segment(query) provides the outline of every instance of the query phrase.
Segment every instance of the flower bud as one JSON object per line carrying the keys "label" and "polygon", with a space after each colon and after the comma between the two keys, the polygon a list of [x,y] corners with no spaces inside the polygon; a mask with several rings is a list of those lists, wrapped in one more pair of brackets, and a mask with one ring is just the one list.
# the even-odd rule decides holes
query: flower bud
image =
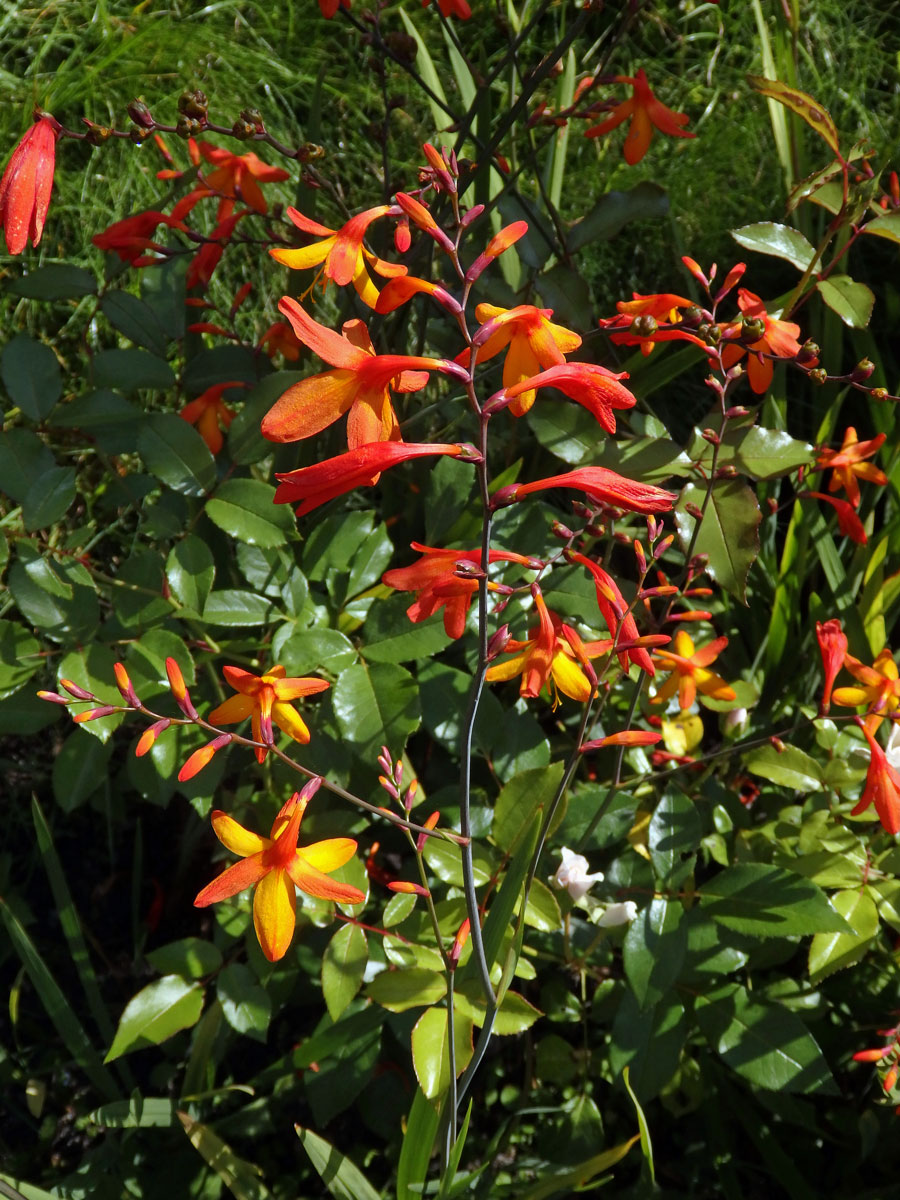
{"label": "flower bud", "polygon": [[206,766],[218,750],[227,745],[233,740],[233,735],[229,733],[220,735],[205,746],[194,752],[183,765],[177,776],[179,782],[184,782],[190,779]]}
{"label": "flower bud", "polygon": [[166,718],[155,723],[146,730],[141,736],[136,747],[135,752],[136,757],[143,757],[150,750],[160,734],[166,730],[171,724],[170,720]]}
{"label": "flower bud", "polygon": [[[436,827],[440,818],[440,811],[434,811],[423,824],[425,829],[432,830]],[[421,853],[428,839],[428,835],[423,832],[418,835],[416,843],[416,849],[418,853]]]}
{"label": "flower bud", "polygon": [[134,708],[141,708],[141,703],[135,692],[132,684],[123,664],[117,661],[114,665],[114,670],[117,686],[124,699]]}
{"label": "flower bud", "polygon": [[93,701],[97,699],[94,694],[82,688],[70,680],[62,678],[59,682],[62,687],[74,697],[79,700]]}
{"label": "flower bud", "polygon": [[820,347],[813,340],[807,340],[801,347],[797,355],[797,363],[807,365],[818,360],[821,354]]}
{"label": "flower bud", "polygon": [[126,110],[131,120],[138,126],[144,129],[153,129],[155,125],[155,121],[149,108],[143,101],[135,98],[127,106]]}
{"label": "flower bud", "polygon": [[488,642],[486,660],[490,662],[502,653],[510,639],[510,629],[508,624],[504,624],[491,636]]}
{"label": "flower bud", "polygon": [[701,432],[701,437],[712,445],[719,445],[721,440],[719,435],[713,428],[706,428]]}
{"label": "flower bud", "polygon": [[40,699],[50,702],[63,705],[69,705],[72,701],[56,692],[41,690],[36,693]]}
{"label": "flower bud", "polygon": [[765,324],[763,320],[759,318],[750,318],[745,315],[742,321],[741,331],[739,336],[741,341],[745,343],[753,343],[758,341],[765,335]]}
{"label": "flower bud", "polygon": [[407,881],[392,881],[387,884],[388,890],[404,894],[409,894],[427,897],[431,894],[426,888],[421,885]]}
{"label": "flower bud", "polygon": [[82,723],[101,718],[122,710],[115,706],[109,705],[105,705],[100,707],[83,711],[73,716],[74,723]]}
{"label": "flower bud", "polygon": [[238,140],[244,141],[249,140],[254,137],[256,131],[253,125],[245,121],[239,119],[234,122],[231,132],[233,136]]}
{"label": "flower bud", "polygon": [[551,531],[552,535],[561,540],[566,541],[575,537],[574,532],[558,520],[554,519],[551,524]]}
{"label": "flower bud", "polygon": [[178,112],[188,118],[205,119],[207,115],[208,105],[208,98],[202,90],[194,89],[183,92],[180,96],[177,103]]}
{"label": "flower bud", "polygon": [[870,377],[874,372],[876,366],[868,359],[864,358],[857,363],[850,376],[850,381],[855,383],[864,381]]}
{"label": "flower bud", "polygon": [[827,372],[822,368],[815,368],[809,372],[809,379],[814,383],[821,386],[827,382]]}
{"label": "flower bud", "polygon": [[198,719],[198,714],[191,701],[180,668],[175,658],[169,657],[166,660],[166,671],[173,697],[181,711],[192,720]]}
{"label": "flower bud", "polygon": [[889,394],[885,388],[881,387],[877,387],[870,390],[869,394],[872,399],[879,401],[887,399]]}
{"label": "flower bud", "polygon": [[461,953],[470,935],[470,921],[467,917],[460,927],[454,939],[454,941],[448,954],[448,959],[451,969],[454,969],[458,963]]}
{"label": "flower bud", "polygon": [[641,314],[633,319],[629,328],[629,332],[639,337],[650,337],[658,331],[658,323],[654,317],[648,314]]}

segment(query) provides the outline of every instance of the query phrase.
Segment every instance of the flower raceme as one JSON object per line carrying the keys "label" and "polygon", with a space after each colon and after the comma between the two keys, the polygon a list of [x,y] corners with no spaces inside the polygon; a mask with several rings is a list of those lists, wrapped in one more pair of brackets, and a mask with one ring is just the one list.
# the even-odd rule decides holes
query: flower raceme
{"label": "flower raceme", "polygon": [[852,816],[858,815],[874,804],[879,820],[886,831],[893,835],[900,833],[900,774],[889,762],[884,750],[875,739],[867,724],[856,718],[869,744],[871,756],[864,789],[859,801],[851,811]]}
{"label": "flower raceme", "polygon": [[276,816],[268,838],[252,833],[222,811],[215,810],[211,816],[214,831],[221,842],[243,860],[230,866],[200,892],[194,900],[195,907],[204,907],[235,895],[249,887],[255,887],[253,906],[254,926],[263,952],[269,961],[277,961],[285,955],[292,940],[296,917],[295,887],[311,896],[344,904],[355,904],[365,900],[364,893],[355,887],[330,879],[329,874],[345,864],[355,854],[357,843],[350,838],[331,838],[303,847],[297,845],[301,821],[308,802],[322,781],[315,779],[286,803]]}
{"label": "flower raceme", "polygon": [[504,507],[536,492],[556,488],[570,488],[580,491],[598,505],[618,508],[647,515],[668,512],[673,508],[673,495],[658,487],[631,480],[603,467],[584,467],[524,484],[509,485],[498,490],[493,497],[493,508]]}
{"label": "flower raceme", "polygon": [[888,481],[887,475],[873,464],[865,461],[876,453],[886,439],[886,433],[880,433],[873,438],[862,442],[858,440],[855,427],[846,428],[842,445],[839,450],[824,448],[819,453],[816,466],[821,469],[832,469],[828,490],[832,493],[842,489],[846,492],[849,503],[855,508],[859,507],[861,497],[858,480],[863,479],[880,486],[886,485]]}
{"label": "flower raceme", "polygon": [[610,340],[616,345],[639,346],[643,355],[648,357],[657,341],[686,340],[692,342],[708,352],[708,347],[695,333],[679,328],[656,328],[656,322],[662,322],[671,326],[678,326],[682,320],[681,310],[694,306],[690,299],[672,293],[643,295],[635,292],[631,301],[618,301],[616,305],[618,316],[600,319],[598,323],[600,328],[609,331]]}
{"label": "flower raceme", "polygon": [[27,131],[14,150],[0,181],[0,227],[4,227],[7,249],[11,255],[21,254],[30,238],[34,247],[39,245],[50,201],[55,165],[55,152],[59,129],[57,122],[49,116],[42,116]]}
{"label": "flower raceme", "polygon": [[296,514],[302,516],[330,500],[356,488],[375,484],[383,471],[408,460],[439,455],[465,458],[474,461],[472,448],[466,445],[435,443],[409,443],[394,441],[362,445],[343,454],[307,467],[284,473],[275,473],[279,482],[274,499],[274,503],[299,503]]}
{"label": "flower raceme", "polygon": [[242,668],[226,666],[222,670],[226,680],[237,693],[215,708],[207,717],[211,724],[234,724],[251,717],[253,740],[265,744],[255,749],[257,759],[261,764],[267,756],[267,747],[274,743],[273,723],[296,742],[306,744],[310,739],[309,729],[290,702],[304,696],[315,694],[331,687],[327,681],[312,677],[286,678],[285,668],[277,664],[259,678]]}
{"label": "flower raceme", "polygon": [[[481,550],[465,551],[431,547],[413,542],[410,547],[421,554],[418,562],[408,567],[389,570],[382,576],[382,583],[399,591],[417,592],[416,598],[407,610],[407,614],[413,623],[421,622],[442,608],[444,627],[448,636],[456,639],[463,635],[470,603],[478,590],[479,582],[475,576],[463,577],[458,573],[458,566],[480,567],[482,559]],[[489,553],[489,562],[513,562],[534,568],[540,565],[533,560],[514,552],[492,549]],[[498,586],[490,580],[487,587],[493,591]]]}
{"label": "flower raceme", "polygon": [[[599,565],[578,552],[571,551],[567,556],[569,560],[583,565],[593,577],[599,608],[610,633],[617,642],[634,642],[639,636],[634,616],[630,613],[620,590],[610,575]],[[618,657],[622,670],[628,671],[628,659],[652,676],[656,672],[648,650],[638,645],[627,650],[619,651]]]}
{"label": "flower raceme", "polygon": [[658,650],[653,655],[660,670],[671,673],[652,699],[650,703],[657,704],[667,701],[677,693],[680,709],[685,711],[691,708],[698,692],[715,700],[728,701],[737,699],[734,689],[721,677],[708,669],[728,643],[728,638],[723,636],[703,646],[695,648],[694,642],[684,630],[679,630],[675,636],[672,650]]}
{"label": "flower raceme", "polygon": [[275,260],[292,269],[301,270],[321,265],[323,276],[341,286],[352,283],[359,296],[369,308],[375,309],[380,294],[368,272],[369,266],[385,278],[407,275],[407,268],[399,264],[392,264],[377,257],[364,248],[363,241],[370,224],[392,211],[389,205],[380,205],[364,211],[351,218],[340,230],[332,230],[306,217],[292,206],[287,209],[287,215],[296,227],[304,233],[321,239],[307,246],[298,248],[273,248],[269,252]]}
{"label": "flower raceme", "polygon": [[336,369],[302,379],[285,392],[263,419],[261,429],[267,439],[277,442],[290,442],[311,437],[328,427],[346,413],[348,446],[351,451],[375,442],[400,440],[399,426],[390,398],[390,391],[408,392],[420,389],[427,381],[427,372],[434,370],[465,377],[463,369],[445,360],[431,358],[375,354],[365,325],[359,320],[347,321],[341,335],[314,321],[295,300],[285,297],[279,302],[279,309],[288,319],[299,340]]}
{"label": "flower raceme", "polygon": [[629,99],[617,105],[605,120],[585,131],[585,137],[597,137],[612,131],[625,121],[631,119],[623,148],[625,160],[630,165],[634,165],[642,159],[650,145],[654,126],[663,135],[690,139],[697,135],[682,128],[690,119],[687,114],[673,112],[658,100],[651,89],[644,69],[640,68],[635,77],[616,76],[616,82],[630,84],[634,91]]}

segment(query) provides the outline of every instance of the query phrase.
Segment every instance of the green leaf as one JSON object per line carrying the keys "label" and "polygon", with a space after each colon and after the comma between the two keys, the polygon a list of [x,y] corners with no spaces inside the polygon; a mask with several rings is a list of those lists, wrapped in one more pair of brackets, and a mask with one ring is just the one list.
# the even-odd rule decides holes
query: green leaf
{"label": "green leaf", "polygon": [[727,984],[715,990],[696,996],[695,1013],[698,1024],[711,1046],[732,1070],[755,1085],[774,1091],[807,1094],[818,1092],[836,1095],[838,1091],[821,1050],[810,1032],[800,1018],[780,1005],[767,1003],[751,997],[743,986]]}
{"label": "green leaf", "polygon": [[900,244],[900,211],[895,211],[876,217],[864,225],[863,232],[887,239]]}
{"label": "green leaf", "polygon": [[199,979],[213,974],[222,967],[223,959],[221,951],[212,943],[196,937],[186,937],[172,942],[147,953],[146,957],[149,963],[158,971],[164,974],[179,975],[188,979]]}
{"label": "green leaf", "polygon": [[425,543],[431,546],[445,544],[449,532],[457,520],[468,511],[469,501],[475,484],[470,465],[447,456],[440,459],[427,477],[423,498],[423,513],[425,521]]}
{"label": "green leaf", "polygon": [[767,255],[785,259],[802,272],[806,271],[815,254],[815,249],[804,235],[791,227],[771,222],[762,222],[741,227],[731,231],[731,235],[742,247]]}
{"label": "green leaf", "polygon": [[227,381],[237,381],[255,384],[257,380],[257,357],[251,349],[235,345],[223,345],[202,350],[190,359],[184,372],[183,383],[187,393],[198,396],[212,386]]}
{"label": "green leaf", "polygon": [[372,530],[359,546],[351,561],[349,575],[346,582],[346,597],[354,597],[372,585],[380,581],[383,572],[390,564],[394,550],[385,526],[381,524]]}
{"label": "green leaf", "polygon": [[141,428],[138,437],[137,448],[148,470],[165,484],[183,495],[199,496],[210,490],[215,480],[215,460],[197,430],[179,417],[172,414],[153,413]]}
{"label": "green leaf", "polygon": [[[709,560],[708,573],[721,586],[741,602],[745,603],[746,581],[749,570],[759,551],[758,527],[761,520],[761,512],[755,495],[747,485],[736,479],[713,482],[710,497],[693,550],[694,554],[706,554]],[[696,520],[686,512],[688,502],[702,509],[707,487],[689,483],[682,491],[676,504],[675,519],[679,539],[684,550],[690,545]]]}
{"label": "green leaf", "polygon": [[120,1020],[113,1043],[104,1061],[109,1062],[124,1054],[151,1045],[158,1045],[180,1031],[193,1026],[200,1017],[204,994],[201,985],[187,981],[176,975],[168,975],[144,987],[128,1002]]}
{"label": "green leaf", "polygon": [[879,927],[879,914],[875,903],[867,891],[856,888],[835,893],[831,898],[834,908],[847,922],[853,933],[819,933],[812,940],[809,953],[809,967],[810,983],[815,984],[838,971],[850,966],[862,959],[875,938]]}
{"label": "green leaf", "polygon": [[538,879],[533,879],[525,912],[525,924],[544,932],[554,932],[560,929],[562,924],[562,918],[558,902],[554,894],[548,886]]}
{"label": "green leaf", "polygon": [[94,275],[85,269],[65,264],[48,264],[6,284],[6,290],[11,294],[31,299],[47,300],[68,299],[75,299],[95,293],[98,285]]}
{"label": "green leaf", "polygon": [[[518,993],[507,991],[497,1012],[492,1031],[498,1035],[509,1035],[521,1033],[532,1026],[543,1014]],[[479,1027],[484,1024],[487,1014],[487,1006],[480,982],[473,977],[461,982],[458,986],[455,998],[457,1011],[467,1016]]]}
{"label": "green leaf", "polygon": [[[431,1007],[425,1011],[415,1024],[411,1036],[413,1063],[418,1083],[427,1099],[434,1100],[448,1092],[450,1082],[450,1051],[448,1031],[448,1009]],[[474,1025],[471,1019],[455,1008],[453,1024],[456,1075],[460,1074],[471,1060],[473,1049],[472,1037]]]}
{"label": "green leaf", "polygon": [[215,567],[212,553],[205,541],[195,534],[187,534],[169,553],[166,563],[166,577],[172,594],[182,606],[198,614],[204,609],[215,578]]}
{"label": "green leaf", "polygon": [[658,1004],[642,1011],[633,992],[628,989],[617,1008],[612,1030],[609,1054],[610,1069],[618,1076],[628,1067],[634,1094],[645,1103],[657,1096],[676,1072],[688,1031],[688,1023],[682,1001],[672,991]]}
{"label": "green leaf", "polygon": [[22,501],[23,521],[26,531],[30,532],[48,527],[61,520],[73,503],[76,495],[76,473],[74,468],[54,466],[34,480]]}
{"label": "green leaf", "polygon": [[766,779],[771,782],[798,792],[821,791],[823,784],[822,768],[817,761],[798,748],[786,744],[783,750],[779,750],[769,744],[747,753],[744,758],[744,766],[751,773]]}
{"label": "green leaf", "polygon": [[627,192],[611,191],[601,196],[583,218],[574,225],[566,240],[569,253],[573,253],[594,241],[612,239],[627,224],[635,220],[658,219],[666,216],[669,210],[668,194],[660,185],[649,181],[643,181]]}
{"label": "green leaf", "polygon": [[185,1112],[178,1111],[177,1115],[192,1145],[229,1190],[236,1200],[267,1200],[270,1194],[259,1178],[260,1172],[258,1167],[239,1158],[224,1141],[207,1126],[196,1121]]}
{"label": "green leaf", "polygon": [[167,339],[154,310],[145,302],[133,294],[119,290],[109,290],[101,297],[100,308],[110,324],[127,338],[162,358],[166,354]]}
{"label": "green leaf", "polygon": [[54,796],[63,812],[70,813],[86,801],[94,791],[108,783],[107,769],[113,746],[109,740],[105,744],[95,736],[90,736],[85,727],[74,729],[68,736],[53,761],[52,772]]}
{"label": "green leaf", "polygon": [[402,1141],[397,1171],[397,1200],[420,1200],[424,1190],[423,1185],[428,1175],[431,1153],[439,1125],[439,1112],[426,1098],[421,1089],[417,1087],[408,1118],[406,1134]]}
{"label": "green leaf", "polygon": [[110,454],[133,452],[136,448],[139,429],[147,417],[143,410],[120,394],[109,390],[94,390],[69,402],[54,414],[53,424],[58,427],[78,429],[95,441],[101,449]]}
{"label": "green leaf", "polygon": [[[144,389],[164,391],[173,388],[176,383],[175,375],[165,359],[139,349],[111,349],[102,351],[92,359],[92,384],[98,388],[109,388],[127,393]],[[153,414],[158,417],[164,414]]]}
{"label": "green leaf", "polygon": [[792,438],[782,431],[754,426],[743,434],[731,460],[736,469],[758,480],[769,480],[790,474],[800,466],[810,465],[815,460],[815,450],[810,444]]}
{"label": "green leaf", "polygon": [[[440,76],[436,68],[426,45],[414,24],[402,8],[399,12],[407,33],[414,41],[416,45],[415,65],[417,70],[433,95],[446,105],[446,98]],[[435,130],[440,131],[447,127],[452,118],[447,109],[429,95],[427,99],[431,111]]]}
{"label": "green leaf", "polygon": [[556,794],[562,779],[563,764],[559,762],[546,767],[527,770],[515,776],[505,784],[497,798],[492,825],[491,836],[500,849],[507,855],[513,855],[532,824],[535,814],[545,812]]}
{"label": "green leaf", "polygon": [[127,1100],[119,1100],[103,1105],[87,1115],[87,1119],[96,1125],[108,1128],[168,1128],[174,1124],[175,1116],[174,1102],[170,1098],[137,1096]]}
{"label": "green leaf", "polygon": [[25,629],[18,623],[0,619],[0,699],[4,699],[16,693],[35,673],[42,664],[43,656],[40,643]]}
{"label": "green leaf", "polygon": [[49,415],[62,394],[62,382],[59,363],[52,349],[26,334],[19,334],[7,343],[0,357],[0,376],[12,402],[32,421],[40,421]]}
{"label": "green leaf", "polygon": [[266,548],[283,545],[286,541],[286,532],[294,527],[294,519],[289,507],[274,505],[275,488],[266,483],[251,479],[232,479],[224,482],[206,504],[205,509],[207,516],[226,533],[239,541]]}
{"label": "green leaf", "polygon": [[392,1012],[402,1012],[411,1008],[432,1005],[442,999],[446,991],[446,980],[442,973],[421,968],[381,971],[368,985],[366,994],[378,1004]]}
{"label": "green leaf", "polygon": [[236,1032],[248,1035],[259,1041],[265,1041],[272,1012],[272,1005],[269,995],[259,984],[255,975],[247,966],[239,963],[230,963],[223,968],[216,977],[216,993],[226,1021]]}
{"label": "green leaf", "polygon": [[655,1005],[665,996],[680,973],[687,945],[687,929],[684,919],[684,910],[680,901],[658,896],[652,900],[629,926],[623,945],[624,970],[630,985],[642,1010]]}
{"label": "green leaf", "polygon": [[[432,736],[451,752],[458,753],[460,732],[472,684],[471,675],[436,660],[419,666],[417,678],[419,685],[423,724]],[[505,714],[493,693],[485,689],[482,693],[474,733],[475,744],[484,751],[496,741],[508,747],[517,713]]]}
{"label": "green leaf", "polygon": [[694,802],[682,793],[674,791],[665,793],[651,817],[648,833],[650,859],[662,885],[676,889],[693,870],[695,856],[702,834],[702,825]]}
{"label": "green leaf", "polygon": [[418,728],[421,719],[417,685],[413,677],[399,665],[377,663],[372,665],[357,664],[340,673],[333,690],[332,703],[341,734],[357,751],[362,758],[369,759],[383,745],[388,745],[395,754],[400,752],[408,736]]}
{"label": "green leaf", "polygon": [[623,1070],[622,1077],[625,1088],[635,1108],[639,1127],[639,1138],[641,1145],[642,1154],[647,1165],[651,1183],[655,1185],[655,1165],[649,1126],[642,1108],[632,1088],[630,1078],[630,1069],[627,1065]]}
{"label": "green leaf", "polygon": [[310,1130],[295,1124],[295,1130],[314,1167],[331,1194],[338,1200],[379,1200],[380,1195],[351,1160],[343,1155],[331,1144]]}
{"label": "green leaf", "polygon": [[54,456],[37,434],[24,428],[16,427],[0,432],[0,492],[21,503],[35,479],[55,466]]}
{"label": "green leaf", "polygon": [[210,624],[236,628],[243,627],[265,625],[282,615],[270,599],[247,591],[238,589],[223,589],[210,592],[204,606],[202,616],[204,621]]}
{"label": "green leaf", "polygon": [[454,640],[445,633],[442,616],[438,614],[414,624],[405,613],[411,598],[406,594],[394,594],[384,599],[376,599],[367,617],[364,630],[366,642],[359,652],[370,662],[389,662],[400,663],[414,660],[432,659]]}
{"label": "green leaf", "polygon": [[297,631],[292,623],[286,621],[273,638],[273,653],[277,661],[284,665],[289,676],[303,676],[319,670],[324,670],[333,675],[338,674],[357,660],[357,650],[347,637],[337,630],[322,628]]}
{"label": "green leaf", "polygon": [[867,285],[856,282],[846,275],[833,275],[826,279],[819,280],[815,285],[825,303],[850,327],[860,329],[867,327],[873,310],[875,299],[873,292]]}
{"label": "green leaf", "polygon": [[823,932],[851,933],[851,928],[816,885],[792,872],[758,863],[746,863],[723,870],[699,889],[699,899],[706,915],[730,929],[758,936],[801,936]]}
{"label": "green leaf", "polygon": [[359,926],[347,924],[337,930],[325,950],[322,960],[322,991],[329,1014],[334,1022],[338,1019],[359,991],[368,958],[368,948],[365,934]]}

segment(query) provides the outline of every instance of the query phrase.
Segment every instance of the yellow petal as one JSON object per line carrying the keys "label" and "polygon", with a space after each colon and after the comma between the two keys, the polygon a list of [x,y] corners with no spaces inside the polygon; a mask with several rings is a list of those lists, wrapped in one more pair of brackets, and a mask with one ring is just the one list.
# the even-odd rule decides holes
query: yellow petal
{"label": "yellow petal", "polygon": [[211,819],[214,831],[221,842],[232,852],[243,857],[262,852],[270,846],[270,840],[246,829],[231,817],[223,812],[217,810],[212,813]]}
{"label": "yellow petal", "polygon": [[521,674],[526,664],[527,654],[522,654],[515,656],[506,662],[489,667],[485,674],[486,681],[490,682],[510,680]]}
{"label": "yellow petal", "polygon": [[840,706],[858,707],[869,704],[869,695],[867,691],[861,688],[849,686],[835,689],[832,695],[832,700]]}
{"label": "yellow petal", "polygon": [[254,709],[254,700],[240,693],[229,698],[210,712],[207,719],[213,724],[231,724],[240,722],[250,716]]}
{"label": "yellow petal", "polygon": [[260,945],[267,959],[276,961],[284,956],[290,945],[294,933],[296,896],[293,883],[285,870],[277,868],[270,871],[258,884],[254,897],[254,924]]}
{"label": "yellow petal", "polygon": [[273,719],[279,728],[297,742],[304,744],[310,742],[310,734],[308,728],[300,716],[289,704],[277,702],[273,706],[272,715]]}
{"label": "yellow petal", "polygon": [[590,683],[579,665],[562,653],[556,653],[551,663],[551,675],[559,690],[571,698],[581,702],[587,701],[590,697],[592,690]]}
{"label": "yellow petal", "polygon": [[294,883],[302,891],[317,898],[352,904],[364,901],[366,895],[355,887],[332,879],[312,865],[304,860],[301,853],[286,867]]}
{"label": "yellow petal", "polygon": [[273,258],[277,261],[293,269],[307,269],[324,262],[336,239],[332,237],[303,248],[291,249],[276,248],[270,251]]}
{"label": "yellow petal", "polygon": [[298,847],[297,854],[306,864],[322,872],[334,871],[346,863],[352,857],[356,850],[357,844],[355,840],[347,838],[334,838],[325,840],[303,847]]}

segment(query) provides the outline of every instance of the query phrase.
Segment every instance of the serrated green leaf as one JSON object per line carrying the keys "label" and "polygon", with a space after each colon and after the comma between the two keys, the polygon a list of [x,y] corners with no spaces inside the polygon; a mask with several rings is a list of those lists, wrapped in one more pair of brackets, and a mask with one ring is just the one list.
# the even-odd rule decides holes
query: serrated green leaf
{"label": "serrated green leaf", "polygon": [[98,285],[93,274],[82,268],[65,264],[47,264],[7,283],[6,288],[11,294],[31,299],[47,300],[68,299],[76,299],[96,292]]}
{"label": "serrated green leaf", "polygon": [[236,1032],[248,1035],[260,1041],[265,1040],[272,1013],[272,1005],[270,997],[260,985],[254,973],[245,965],[238,963],[229,963],[216,976],[216,993],[225,1019]]}
{"label": "serrated green leaf", "polygon": [[210,591],[203,609],[203,620],[210,624],[237,628],[264,625],[277,618],[281,615],[277,607],[268,598],[240,589],[222,589]]}
{"label": "serrated green leaf", "polygon": [[92,360],[92,384],[98,388],[109,388],[127,393],[143,389],[163,391],[174,387],[176,382],[175,375],[165,359],[141,349],[110,349],[99,352]]}
{"label": "serrated green leaf", "polygon": [[389,745],[393,753],[399,753],[408,737],[419,725],[421,719],[417,685],[413,677],[403,668],[394,664],[376,663],[372,665],[358,664],[350,667],[339,675],[333,690],[332,701],[339,728],[343,737],[356,748],[361,757],[368,758],[383,745]]}
{"label": "serrated green leaf", "polygon": [[148,304],[131,293],[114,289],[106,292],[100,299],[100,309],[112,326],[130,340],[160,357],[166,354],[167,338],[154,311]]}
{"label": "serrated green leaf", "polygon": [[203,612],[215,578],[215,568],[213,556],[206,542],[195,534],[188,534],[172,548],[166,561],[166,577],[173,596],[184,607],[199,614]]}
{"label": "serrated green leaf", "polygon": [[74,468],[54,466],[35,479],[29,488],[22,502],[23,520],[26,531],[30,532],[49,527],[62,519],[73,504],[76,494],[76,473]]}
{"label": "serrated green leaf", "polygon": [[178,1110],[177,1115],[192,1145],[229,1190],[236,1200],[267,1200],[270,1194],[259,1178],[260,1172],[258,1167],[239,1158],[224,1141],[207,1126],[196,1121],[184,1112]]}
{"label": "serrated green leaf", "polygon": [[199,979],[213,974],[222,967],[223,959],[221,951],[212,943],[196,937],[187,937],[172,942],[147,953],[146,957],[149,963],[158,971],[164,974],[174,974],[190,979]]}
{"label": "serrated green leaf", "polygon": [[665,217],[669,210],[668,194],[660,185],[649,181],[643,181],[627,192],[611,191],[601,196],[583,218],[575,224],[566,239],[568,252],[572,253],[595,241],[612,239],[630,221]]}
{"label": "serrated green leaf", "polygon": [[744,765],[748,771],[778,785],[800,792],[820,791],[822,787],[822,771],[817,761],[798,748],[787,744],[782,751],[770,745],[766,745],[750,752],[744,758]]}
{"label": "serrated green leaf", "polygon": [[845,275],[833,275],[826,279],[819,280],[815,285],[825,303],[851,328],[860,329],[868,327],[875,301],[874,294],[868,286],[857,282]]}
{"label": "serrated green leaf", "polygon": [[666,994],[678,976],[684,960],[687,942],[687,930],[684,920],[684,910],[680,901],[658,896],[652,900],[629,926],[623,945],[623,957],[625,974],[642,1010],[656,1005]]}

